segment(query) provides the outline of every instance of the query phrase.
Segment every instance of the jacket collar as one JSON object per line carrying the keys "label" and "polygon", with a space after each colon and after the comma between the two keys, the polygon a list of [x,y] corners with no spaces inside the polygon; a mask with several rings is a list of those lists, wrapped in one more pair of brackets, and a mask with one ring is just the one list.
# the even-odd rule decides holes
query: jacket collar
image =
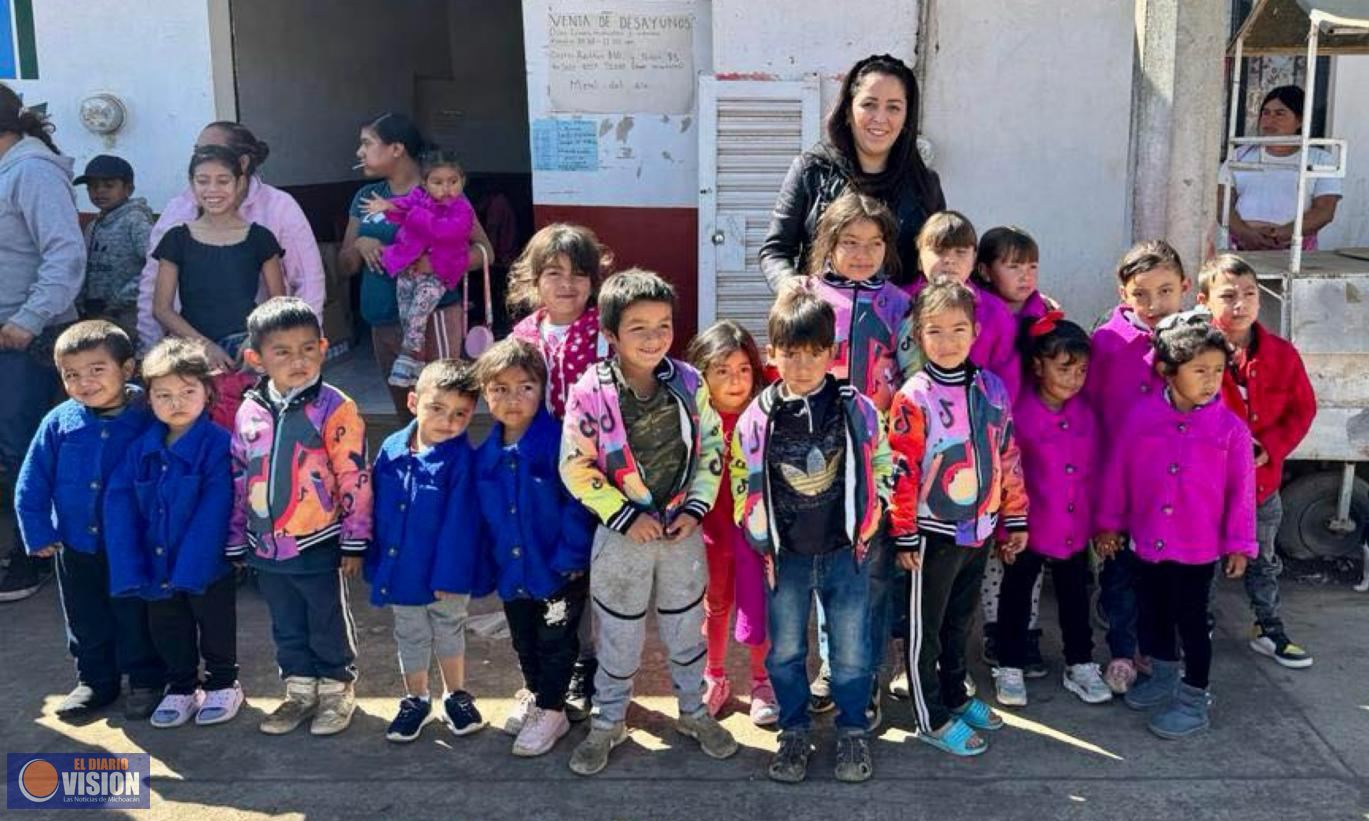
{"label": "jacket collar", "polygon": [[877,291],[883,288],[887,281],[882,267],[866,281],[853,281],[839,275],[828,266],[822,274],[822,281],[831,287],[854,290]]}
{"label": "jacket collar", "polygon": [[114,425],[129,424],[141,425],[148,412],[147,407],[146,396],[142,388],[133,384],[126,384],[124,388],[125,404],[118,413],[108,416],[71,400],[78,408],[78,413],[82,426],[107,422]]}
{"label": "jacket collar", "polygon": [[509,446],[504,445],[502,439],[504,426],[497,422],[493,425],[485,441],[482,445],[482,449],[497,454],[509,447],[520,451],[525,449],[540,453],[548,443],[554,443],[559,436],[560,425],[543,406],[542,406],[519,441]]}
{"label": "jacket collar", "polygon": [[[245,395],[271,411],[275,412],[275,404],[271,399],[269,376],[263,375],[252,388],[247,391]],[[291,396],[284,409],[291,409],[313,401],[320,393],[323,381],[322,372],[313,383]]]}
{"label": "jacket collar", "polygon": [[464,433],[415,453],[410,446],[416,434],[417,420],[412,420],[398,433],[402,435],[387,437],[380,447],[381,453],[392,461],[412,458],[424,463],[449,461],[460,448],[468,446],[467,434]]}
{"label": "jacket collar", "polygon": [[[206,437],[212,432],[211,428],[215,425],[207,410],[176,440],[167,447],[167,451],[186,462],[194,462],[198,456]],[[168,432],[167,426],[159,421],[154,429],[163,443]]]}

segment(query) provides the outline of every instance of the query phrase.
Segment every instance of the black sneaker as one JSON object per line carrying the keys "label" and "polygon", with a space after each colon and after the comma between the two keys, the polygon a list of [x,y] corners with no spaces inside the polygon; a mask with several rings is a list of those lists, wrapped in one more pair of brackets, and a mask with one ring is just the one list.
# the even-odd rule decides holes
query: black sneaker
{"label": "black sneaker", "polygon": [[432,707],[430,700],[409,695],[401,701],[398,713],[387,729],[385,738],[389,741],[398,743],[411,742],[418,738],[431,713]]}
{"label": "black sneaker", "polygon": [[150,688],[130,687],[124,702],[124,717],[129,720],[144,720],[150,718],[156,710],[164,694],[163,689],[159,688]]}
{"label": "black sneaker", "polygon": [[808,709],[811,714],[818,714],[827,712],[835,709],[835,703],[831,693],[831,679],[830,672],[824,668],[820,671],[818,676],[810,685],[810,697]]}
{"label": "black sneaker", "polygon": [[476,732],[485,727],[486,723],[477,708],[473,697],[468,691],[460,690],[448,695],[443,704],[443,720],[455,735],[462,736]]}
{"label": "black sneaker", "polygon": [[983,640],[983,646],[981,654],[981,659],[985,665],[991,668],[1000,667],[998,659],[995,636],[986,633]]}
{"label": "black sneaker", "polygon": [[1313,657],[1302,647],[1293,643],[1282,630],[1267,632],[1257,625],[1253,637],[1249,643],[1250,648],[1257,653],[1273,659],[1282,666],[1294,669],[1310,667],[1314,662]]}
{"label": "black sneaker", "polygon": [[882,713],[879,684],[877,678],[874,683],[872,695],[866,710],[867,726],[867,732],[873,732],[881,726],[882,722]]}
{"label": "black sneaker", "polygon": [[568,719],[572,722],[580,722],[589,717],[594,693],[594,680],[597,670],[597,661],[593,658],[578,661],[575,663],[566,696],[565,711]]}
{"label": "black sneaker", "polygon": [[1049,668],[1045,662],[1040,649],[1041,630],[1031,630],[1028,635],[1023,670],[1025,678],[1032,679],[1045,678],[1049,673]]}
{"label": "black sneaker", "polygon": [[35,595],[53,576],[51,560],[28,557],[14,557],[4,577],[0,582],[0,603],[4,603],[21,601]]}
{"label": "black sneaker", "polygon": [[835,777],[837,781],[849,783],[859,783],[869,780],[873,775],[872,758],[868,738],[862,734],[846,734],[838,736],[836,744],[836,756]]}
{"label": "black sneaker", "polygon": [[787,783],[801,783],[806,777],[808,764],[813,748],[808,732],[787,730],[780,733],[778,750],[771,759],[767,769],[767,775],[771,780]]}
{"label": "black sneaker", "polygon": [[59,719],[70,722],[83,720],[92,716],[97,712],[117,700],[119,693],[118,688],[97,690],[86,684],[80,683],[70,692],[56,710],[56,714]]}

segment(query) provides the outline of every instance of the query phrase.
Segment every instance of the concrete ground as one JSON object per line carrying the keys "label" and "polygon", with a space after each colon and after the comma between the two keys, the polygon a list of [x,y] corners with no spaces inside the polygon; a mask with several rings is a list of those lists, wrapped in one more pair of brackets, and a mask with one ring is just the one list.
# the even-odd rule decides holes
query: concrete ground
{"label": "concrete ground", "polygon": [[[659,642],[650,642],[630,720],[632,739],[614,752],[609,769],[591,780],[577,777],[565,767],[572,747],[586,732],[581,724],[549,755],[528,761],[510,756],[511,739],[492,728],[460,740],[435,723],[411,746],[390,745],[382,736],[401,692],[388,615],[365,604],[363,584],[353,582],[352,594],[360,635],[360,708],[352,727],[338,737],[265,737],[255,724],[280,698],[265,603],[250,586],[240,590],[239,648],[249,705],[230,725],[159,730],[127,722],[116,712],[79,728],[56,721],[51,712],[72,684],[55,587],[0,610],[0,745],[10,752],[149,752],[153,759],[153,809],[133,814],[158,818],[351,817],[518,819],[614,818],[631,819],[780,818],[1096,819],[1101,818],[1310,819],[1369,818],[1369,665],[1363,652],[1369,627],[1369,599],[1344,588],[1286,586],[1287,620],[1319,659],[1311,670],[1287,671],[1245,649],[1247,613],[1238,584],[1221,585],[1212,688],[1216,698],[1211,732],[1184,742],[1162,742],[1146,732],[1144,718],[1119,703],[1088,707],[1060,689],[1058,645],[1048,616],[1047,654],[1054,664],[1052,677],[1028,683],[1032,704],[1008,714],[1009,727],[992,736],[992,749],[978,760],[955,760],[912,739],[908,706],[885,698],[886,721],[874,746],[875,779],[857,787],[834,782],[829,718],[818,722],[823,731],[807,784],[791,787],[769,783],[763,772],[775,735],[749,725],[743,692],[724,722],[742,741],[741,753],[724,763],[707,759],[672,728],[675,711]],[[469,683],[488,719],[501,721],[520,682],[508,640],[473,637],[469,645]],[[992,687],[987,670],[976,660],[971,667],[981,689]],[[734,681],[746,682],[744,653],[732,657]],[[487,598],[474,609],[493,612],[499,605]]]}

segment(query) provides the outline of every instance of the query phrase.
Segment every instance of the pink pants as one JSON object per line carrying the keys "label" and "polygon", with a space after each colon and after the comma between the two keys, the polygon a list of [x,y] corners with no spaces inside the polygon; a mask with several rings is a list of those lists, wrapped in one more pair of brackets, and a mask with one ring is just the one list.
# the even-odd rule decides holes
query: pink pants
{"label": "pink pants", "polygon": [[[735,545],[707,539],[705,543],[709,577],[705,600],[705,633],[707,641],[707,657],[705,675],[719,679],[725,675],[725,663],[728,646],[730,619],[736,598],[735,572],[736,566]],[[758,645],[749,645],[752,677],[755,682],[768,680],[765,663],[770,643],[766,641]],[[742,544],[739,549],[750,550]]]}

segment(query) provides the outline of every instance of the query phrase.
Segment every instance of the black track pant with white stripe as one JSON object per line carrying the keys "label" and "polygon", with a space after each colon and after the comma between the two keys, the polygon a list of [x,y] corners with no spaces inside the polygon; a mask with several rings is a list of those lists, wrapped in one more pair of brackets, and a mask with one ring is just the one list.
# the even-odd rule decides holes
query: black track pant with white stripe
{"label": "black track pant with white stripe", "polygon": [[966,648],[988,554],[992,548],[991,542],[979,547],[957,546],[951,537],[924,532],[921,569],[911,574],[911,593],[909,601],[909,652],[910,686],[914,715],[920,730],[926,732],[939,730],[951,719],[951,710],[957,709],[969,701],[964,682],[966,667]]}

